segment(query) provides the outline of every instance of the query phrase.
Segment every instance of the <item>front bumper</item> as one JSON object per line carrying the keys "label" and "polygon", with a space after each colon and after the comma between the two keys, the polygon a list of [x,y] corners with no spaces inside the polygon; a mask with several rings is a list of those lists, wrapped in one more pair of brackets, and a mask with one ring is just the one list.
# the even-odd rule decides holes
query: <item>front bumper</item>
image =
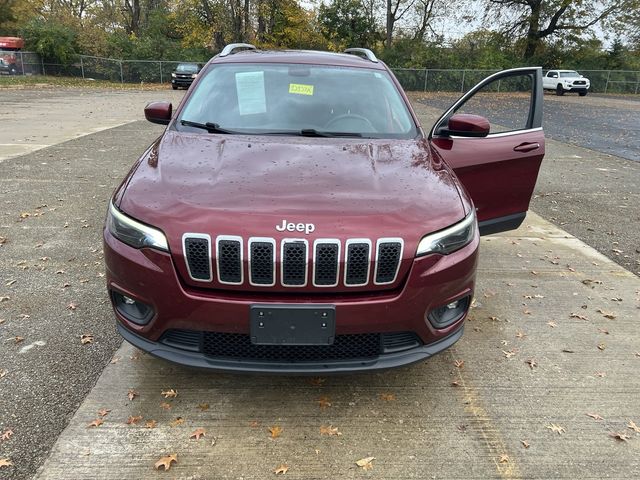
{"label": "front bumper", "polygon": [[462,325],[450,335],[439,341],[429,345],[424,345],[402,352],[383,354],[374,359],[358,360],[342,360],[315,362],[302,362],[298,363],[216,358],[207,357],[201,354],[187,351],[157,342],[153,342],[133,333],[118,323],[117,327],[118,331],[126,341],[136,347],[157,357],[180,365],[217,371],[244,373],[297,374],[301,375],[314,374],[328,374],[356,372],[371,372],[405,366],[425,360],[450,347],[462,337],[464,327]]}
{"label": "front bumper", "polygon": [[192,78],[172,78],[171,83],[176,86],[184,87],[188,87],[193,83],[194,79]]}
{"label": "front bumper", "polygon": [[[149,323],[141,326],[129,321],[115,310],[119,331],[125,339],[134,345],[158,357],[189,366],[238,372],[319,373],[378,370],[401,366],[423,360],[448,347],[460,338],[466,313],[446,328],[436,329],[426,318],[427,312],[473,293],[479,240],[477,235],[469,245],[448,256],[432,255],[415,259],[402,288],[388,291],[333,295],[325,290],[322,294],[294,292],[289,293],[247,292],[195,289],[182,282],[169,254],[151,249],[138,250],[122,243],[105,230],[104,247],[108,289],[149,305],[155,313]],[[252,304],[308,304],[319,303],[336,305],[336,335],[414,333],[420,340],[419,345],[400,351],[380,354],[363,359],[352,359],[300,361],[289,359],[277,362],[233,357],[213,357],[199,351],[187,351],[162,342],[163,335],[172,330],[180,330],[248,335],[250,328],[249,310]]]}

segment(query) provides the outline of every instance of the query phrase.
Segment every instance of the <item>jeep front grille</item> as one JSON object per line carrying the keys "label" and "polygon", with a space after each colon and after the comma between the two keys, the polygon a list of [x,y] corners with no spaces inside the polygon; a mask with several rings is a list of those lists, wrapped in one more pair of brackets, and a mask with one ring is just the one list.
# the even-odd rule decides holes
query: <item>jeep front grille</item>
{"label": "jeep front grille", "polygon": [[[285,287],[303,287],[309,284],[320,288],[335,287],[341,284],[347,287],[361,287],[369,284],[388,285],[396,281],[403,255],[404,241],[400,238],[380,238],[374,243],[369,239],[349,239],[343,243],[337,239],[317,239],[311,247],[306,239],[284,239],[278,243],[274,238],[252,237],[247,240],[245,257],[245,240],[240,236],[218,235],[213,246],[209,234],[184,234],[183,241],[184,260],[190,277],[194,281],[236,285],[244,285],[245,271],[251,286],[266,287],[274,286],[278,283]],[[216,251],[213,263],[212,250]],[[215,274],[211,269],[215,265]]]}

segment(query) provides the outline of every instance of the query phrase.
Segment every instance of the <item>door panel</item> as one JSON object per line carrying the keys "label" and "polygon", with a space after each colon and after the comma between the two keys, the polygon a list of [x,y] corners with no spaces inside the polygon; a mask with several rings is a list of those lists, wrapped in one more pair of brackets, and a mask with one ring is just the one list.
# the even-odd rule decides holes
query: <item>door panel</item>
{"label": "door panel", "polygon": [[[517,228],[524,219],[534,189],[545,148],[542,126],[542,77],[540,68],[527,68],[504,71],[487,78],[465,95],[448,110],[434,126],[430,135],[431,146],[453,169],[475,204],[481,233],[486,234]],[[448,121],[454,114],[463,112],[487,116],[491,126],[489,134],[483,138],[452,135],[447,129]]]}

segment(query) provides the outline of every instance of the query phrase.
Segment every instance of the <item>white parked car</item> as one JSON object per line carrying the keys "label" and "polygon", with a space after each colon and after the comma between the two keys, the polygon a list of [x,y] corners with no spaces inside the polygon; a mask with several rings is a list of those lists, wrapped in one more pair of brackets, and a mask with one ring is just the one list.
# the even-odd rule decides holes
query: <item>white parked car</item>
{"label": "white parked car", "polygon": [[547,90],[555,90],[557,96],[565,95],[563,93],[573,91],[578,92],[580,96],[586,96],[590,86],[590,80],[573,70],[549,70],[543,78],[543,88]]}

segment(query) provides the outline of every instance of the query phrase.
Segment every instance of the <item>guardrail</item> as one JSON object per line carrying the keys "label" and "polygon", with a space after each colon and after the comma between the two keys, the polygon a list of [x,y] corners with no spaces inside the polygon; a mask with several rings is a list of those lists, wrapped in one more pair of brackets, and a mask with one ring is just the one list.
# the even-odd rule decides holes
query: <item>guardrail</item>
{"label": "guardrail", "polygon": [[[107,80],[124,83],[170,83],[171,73],[177,64],[185,62],[157,60],[127,60],[81,55],[75,63],[67,65],[44,63],[38,54],[31,52],[12,52],[0,50],[0,58],[4,55],[12,55],[16,57],[17,75],[54,75]],[[489,75],[498,71],[498,69],[487,70],[465,69],[423,69],[391,68],[405,90],[429,92],[435,91],[464,92]],[[581,74],[590,79],[592,93],[615,93],[636,94],[640,93],[640,71],[606,70],[580,70]]]}

